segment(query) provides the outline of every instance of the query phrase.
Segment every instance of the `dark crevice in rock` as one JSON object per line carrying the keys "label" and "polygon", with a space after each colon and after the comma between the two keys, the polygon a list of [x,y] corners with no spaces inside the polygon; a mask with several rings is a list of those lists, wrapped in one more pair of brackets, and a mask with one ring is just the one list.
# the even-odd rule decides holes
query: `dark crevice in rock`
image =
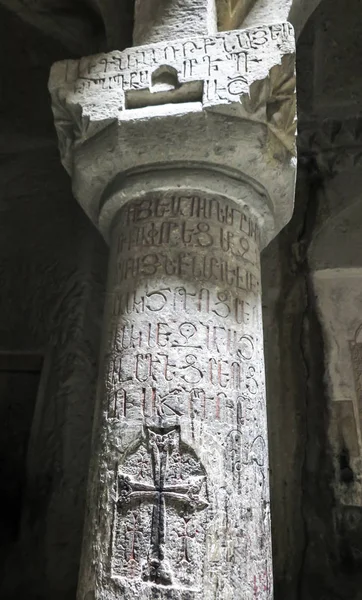
{"label": "dark crevice in rock", "polygon": [[354,473],[350,465],[350,453],[347,447],[343,445],[340,452],[339,456],[340,478],[340,482],[348,485],[354,482],[355,478]]}
{"label": "dark crevice in rock", "polygon": [[[307,194],[303,169],[299,173],[294,216],[287,226],[265,251],[263,258],[263,287],[265,291],[265,326],[269,429],[270,435],[272,520],[274,547],[275,600],[295,600],[297,596],[298,577],[303,559],[305,529],[302,516],[301,495],[302,462],[305,449],[305,423],[306,369],[298,340],[302,337],[303,321],[306,301],[305,294],[305,236],[304,232]],[[275,357],[275,346],[279,348]],[[273,306],[274,295],[277,299]],[[272,326],[276,321],[277,327]]]}
{"label": "dark crevice in rock", "polygon": [[[321,324],[319,320],[309,262],[306,254],[303,263],[303,274],[305,286],[305,305],[302,336],[300,341],[302,354],[306,371],[306,388],[305,407],[306,429],[305,450],[302,473],[303,503],[303,517],[305,529],[305,541],[298,588],[298,600],[316,600],[338,598],[333,591],[333,569],[336,565],[337,557],[335,548],[334,525],[334,514],[335,500],[332,485],[334,474],[330,444],[328,437],[329,403],[324,384],[324,345]],[[319,209],[319,199],[323,191],[323,185],[315,167],[311,163],[309,196],[306,208],[302,238],[306,253],[313,238]]]}
{"label": "dark crevice in rock", "polygon": [[308,456],[308,449],[311,442],[308,421],[311,379],[312,375],[309,355],[310,337],[310,324],[309,272],[307,256],[308,248],[312,238],[316,213],[316,206],[317,192],[321,185],[316,166],[313,160],[306,161],[303,156],[300,161],[302,165],[308,181],[306,200],[299,235],[294,248],[294,253],[302,280],[303,296],[303,308],[299,341],[300,354],[303,362],[305,377],[305,382],[303,403],[304,431],[304,444],[301,468],[302,500],[302,516],[304,535],[304,542],[301,555],[297,588],[297,599],[302,600],[303,596],[304,578],[308,549],[311,543],[311,537],[308,525],[308,518],[305,500],[305,495],[308,484],[308,470],[307,466]]}

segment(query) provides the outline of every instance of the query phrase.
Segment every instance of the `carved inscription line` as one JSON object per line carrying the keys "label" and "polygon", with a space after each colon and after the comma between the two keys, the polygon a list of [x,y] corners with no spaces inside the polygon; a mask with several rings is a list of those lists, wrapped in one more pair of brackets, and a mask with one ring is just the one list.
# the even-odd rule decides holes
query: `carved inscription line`
{"label": "carved inscription line", "polygon": [[243,360],[250,360],[254,353],[254,344],[253,337],[240,331],[222,326],[206,324],[200,321],[195,324],[189,321],[185,321],[177,326],[176,330],[166,322],[148,322],[136,325],[129,323],[124,323],[115,331],[111,349],[119,353],[125,350],[138,349],[152,349],[157,348],[169,350],[173,348],[182,349],[201,349],[206,348],[212,352],[224,355],[228,354]]}
{"label": "carved inscription line", "polygon": [[192,277],[193,279],[215,283],[220,283],[233,289],[251,293],[256,295],[260,295],[260,283],[256,274],[248,270],[243,266],[235,265],[225,260],[220,260],[213,256],[204,256],[187,252],[178,252],[173,254],[151,253],[141,257],[132,257],[119,260],[117,282],[121,283],[125,281],[136,280],[142,277],[151,277],[176,276],[180,278]]}
{"label": "carved inscription line", "polygon": [[178,287],[174,289],[168,288],[143,292],[139,290],[131,292],[115,291],[112,309],[112,315],[116,320],[120,315],[145,314],[149,316],[161,313],[164,309],[176,312],[183,311],[188,315],[201,313],[205,316],[209,315],[223,319],[228,319],[236,324],[251,325],[257,322],[258,312],[257,306],[249,301],[233,294],[228,290],[222,290],[212,294],[209,289],[202,287],[198,290],[194,288]]}
{"label": "carved inscription line", "polygon": [[[134,226],[131,230],[127,230],[124,236],[120,237],[118,243],[118,248],[120,252],[138,248],[151,248],[163,246],[165,243],[171,247],[188,246],[193,246],[203,248],[218,247],[225,252],[230,252],[232,257],[246,262],[255,263],[255,257],[251,251],[251,247],[247,237],[239,236],[233,232],[220,227],[216,236],[210,230],[209,223],[201,222],[192,227],[186,221],[180,222],[167,221],[159,224],[154,222],[150,222],[140,227]],[[254,247],[254,254],[259,250]]]}
{"label": "carved inscription line", "polygon": [[[219,71],[220,63],[224,61],[235,61],[238,71],[242,67],[241,62],[247,68],[245,56],[253,52],[263,50],[272,45],[277,48],[282,44],[289,41],[294,41],[293,29],[287,22],[248,30],[223,33],[210,37],[202,37],[190,40],[168,43],[160,43],[147,47],[128,50],[93,59],[83,58],[79,61],[77,78],[92,79],[101,78],[108,75],[116,76],[122,71],[128,71],[135,72],[156,66],[165,62],[172,64],[182,64],[184,69],[191,69],[201,62],[207,65],[207,72],[210,77],[212,72]],[[74,78],[74,72],[67,72],[66,81]],[[135,81],[127,83],[134,86]]]}
{"label": "carved inscription line", "polygon": [[177,422],[177,418],[186,415],[191,419],[198,418],[215,422],[225,422],[241,426],[257,420],[258,411],[260,402],[258,392],[254,378],[249,375],[242,393],[229,390],[212,392],[212,390],[205,391],[202,387],[196,387],[187,392],[181,385],[163,394],[159,392],[157,387],[146,386],[136,390],[128,391],[120,385],[113,388],[109,396],[108,418],[118,421],[126,420],[129,416],[133,417],[138,416],[160,419],[166,422],[170,418],[174,418]]}
{"label": "carved inscription line", "polygon": [[[207,198],[199,196],[179,196],[162,197],[156,196],[128,204],[120,211],[120,220],[127,225],[136,224],[149,226],[152,232],[152,221],[160,219],[166,220],[157,226],[163,228],[162,235],[169,237],[174,226],[172,219],[176,219],[176,223],[186,223],[193,219],[199,219],[203,221],[210,221],[214,224],[219,223],[222,227],[234,227],[243,237],[247,236],[256,242],[260,243],[260,230],[252,217],[238,207],[229,205],[226,201],[222,202],[216,198]],[[204,225],[193,233],[205,234],[209,233],[209,228],[205,232]],[[156,236],[161,234],[161,230]]]}
{"label": "carved inscription line", "polygon": [[262,61],[271,68],[274,54],[285,54],[289,45],[291,54],[294,50],[294,38],[291,25],[284,23],[249,30],[224,33],[211,37],[168,43],[161,43],[146,47],[133,49],[78,61],[76,70],[73,63],[66,68],[65,81],[71,83],[75,93],[106,91],[117,90],[121,94],[120,103],[124,109],[124,93],[130,90],[152,90],[152,77],[158,66],[168,65],[176,70],[179,82],[204,81],[204,102],[212,103],[216,100],[227,101],[235,101],[241,94],[246,92],[255,72],[259,69]]}
{"label": "carved inscription line", "polygon": [[[177,276],[183,278],[191,275],[194,279],[221,283],[227,286],[255,294],[259,293],[259,279],[253,272],[258,261],[258,249],[259,231],[250,217],[236,208],[215,198],[202,198],[197,196],[171,197],[161,199],[153,196],[141,202],[134,202],[121,211],[118,221],[124,225],[118,238],[118,283],[142,277]],[[227,224],[228,229],[224,226],[218,227],[218,222]],[[179,251],[180,247],[185,247],[190,250]],[[191,250],[202,249],[202,253]],[[148,254],[140,253],[144,249]],[[157,251],[150,252],[151,247]],[[241,232],[240,237],[235,229]]]}
{"label": "carved inscription line", "polygon": [[257,393],[258,385],[255,375],[257,369],[252,365],[234,359],[210,358],[206,361],[201,361],[196,354],[190,353],[178,357],[178,364],[165,352],[149,352],[145,353],[137,353],[130,356],[116,356],[111,359],[112,369],[112,382],[115,386],[131,381],[135,381],[152,386],[172,381],[172,385],[180,385],[190,390],[201,381],[210,387],[219,387],[223,389],[247,390],[253,395]]}

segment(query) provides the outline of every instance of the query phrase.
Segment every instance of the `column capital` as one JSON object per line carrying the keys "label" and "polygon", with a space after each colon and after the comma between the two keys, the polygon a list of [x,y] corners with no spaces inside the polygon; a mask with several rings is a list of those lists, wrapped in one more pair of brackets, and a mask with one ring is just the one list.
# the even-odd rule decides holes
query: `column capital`
{"label": "column capital", "polygon": [[[183,188],[223,194],[239,204],[247,206],[260,223],[264,246],[288,222],[293,210],[296,162],[295,151],[296,112],[295,105],[295,47],[293,29],[288,22],[247,29],[157,43],[85,58],[56,63],[52,69],[49,86],[63,164],[72,177],[74,195],[107,240],[114,215],[125,202],[145,192]],[[252,205],[239,196],[238,181],[252,185],[262,200]]]}

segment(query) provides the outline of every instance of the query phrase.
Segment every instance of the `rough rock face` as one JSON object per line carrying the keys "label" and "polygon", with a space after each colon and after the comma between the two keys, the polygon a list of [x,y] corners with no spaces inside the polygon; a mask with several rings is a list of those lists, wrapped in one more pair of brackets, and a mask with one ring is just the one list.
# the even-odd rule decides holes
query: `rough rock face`
{"label": "rough rock face", "polygon": [[217,33],[217,20],[215,0],[183,0],[183,2],[170,2],[166,0],[136,0],[135,5],[135,27],[133,37],[133,45],[138,46],[154,42],[169,40],[175,40],[180,37],[180,29],[186,32],[188,37],[192,37]]}
{"label": "rough rock face", "polygon": [[78,577],[92,417],[94,406],[95,371],[97,366],[107,252],[105,246],[72,198],[69,180],[60,165],[46,84],[51,63],[66,52],[59,44],[44,36],[1,8],[0,35],[3,52],[1,56],[0,144],[1,164],[0,274],[2,285],[0,300],[1,437],[2,443],[0,462],[2,489],[0,501],[7,529],[2,530],[2,545],[0,572],[0,597],[9,600],[20,598],[74,598]]}
{"label": "rough rock face", "polygon": [[[358,353],[360,237],[358,233],[360,220],[360,120],[356,116],[362,92],[360,78],[355,76],[355,56],[360,56],[360,30],[353,20],[360,8],[357,1],[346,14],[337,3],[323,3],[302,35],[297,50],[297,78],[299,89],[299,170],[295,214],[290,224],[266,250],[262,258],[263,288],[270,290],[264,297],[264,315],[267,363],[267,379],[272,475],[272,523],[274,535],[274,564],[276,576],[276,598],[360,599],[360,480],[359,357]],[[285,444],[285,453],[278,450]],[[292,549],[289,555],[282,548]],[[311,74],[315,85],[310,86]]]}

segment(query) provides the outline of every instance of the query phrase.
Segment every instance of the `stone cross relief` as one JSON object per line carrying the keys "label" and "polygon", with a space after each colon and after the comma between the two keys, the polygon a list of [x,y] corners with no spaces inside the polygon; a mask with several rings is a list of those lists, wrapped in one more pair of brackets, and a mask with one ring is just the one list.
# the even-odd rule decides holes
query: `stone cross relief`
{"label": "stone cross relief", "polygon": [[[147,442],[135,452],[127,470],[121,469],[117,476],[118,497],[116,511],[124,522],[131,516],[130,526],[123,528],[123,534],[116,533],[117,538],[125,537],[122,562],[127,564],[127,575],[130,576],[130,564],[134,565],[133,575],[140,577],[143,581],[155,585],[170,586],[177,584],[171,563],[192,567],[193,557],[190,540],[198,534],[197,528],[193,535],[190,531],[193,516],[207,508],[208,504],[206,493],[206,477],[196,457],[180,449],[180,433],[177,428],[169,431],[157,430],[147,427],[145,432]],[[173,526],[178,520],[178,529],[169,535],[168,528]],[[147,553],[142,559],[139,553],[142,547],[147,547]],[[142,506],[151,507],[151,512],[142,512]],[[134,465],[137,465],[136,476],[129,474],[135,472]],[[168,519],[168,512],[172,512],[172,517]],[[167,549],[167,537],[170,542]]]}

